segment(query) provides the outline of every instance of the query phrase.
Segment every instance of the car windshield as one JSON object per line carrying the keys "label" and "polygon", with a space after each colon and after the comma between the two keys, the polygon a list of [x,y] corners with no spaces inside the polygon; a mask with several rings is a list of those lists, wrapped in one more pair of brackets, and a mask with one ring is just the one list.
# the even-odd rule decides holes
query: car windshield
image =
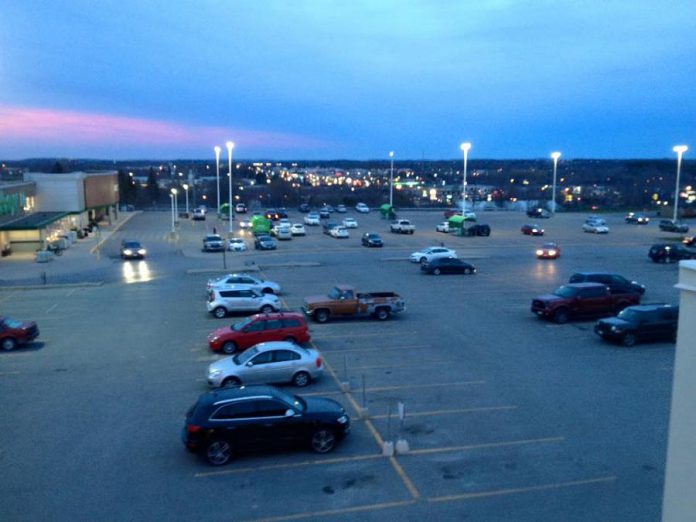
{"label": "car windshield", "polygon": [[558,289],[552,293],[557,296],[566,298],[575,297],[577,294],[577,289],[565,285],[558,288]]}
{"label": "car windshield", "polygon": [[123,244],[124,248],[132,248],[132,249],[136,248],[140,248],[140,246],[139,242],[133,241],[125,241]]}
{"label": "car windshield", "polygon": [[9,328],[20,328],[23,324],[22,322],[11,318],[5,318],[1,321]]}
{"label": "car windshield", "polygon": [[246,350],[241,353],[237,355],[233,356],[233,361],[239,365],[243,365],[247,362],[253,357],[259,353],[258,348],[254,347],[253,348]]}
{"label": "car windshield", "polygon": [[618,314],[617,318],[630,322],[638,322],[640,314],[636,311],[629,308],[623,310]]}
{"label": "car windshield", "polygon": [[278,397],[292,407],[300,411],[305,411],[307,407],[305,400],[298,396],[283,391],[279,389],[276,392]]}
{"label": "car windshield", "polygon": [[234,331],[240,331],[253,322],[252,318],[248,317],[239,322],[233,324],[230,328]]}
{"label": "car windshield", "polygon": [[328,295],[329,299],[336,300],[340,298],[341,294],[340,290],[336,287],[332,288]]}

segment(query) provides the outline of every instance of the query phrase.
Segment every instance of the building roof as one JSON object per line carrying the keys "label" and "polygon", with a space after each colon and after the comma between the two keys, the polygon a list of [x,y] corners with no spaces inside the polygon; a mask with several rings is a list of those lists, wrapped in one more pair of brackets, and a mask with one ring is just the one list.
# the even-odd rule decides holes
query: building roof
{"label": "building roof", "polygon": [[33,230],[45,228],[48,225],[70,214],[69,212],[37,212],[27,215],[21,216],[1,224],[0,225],[0,231],[23,230]]}

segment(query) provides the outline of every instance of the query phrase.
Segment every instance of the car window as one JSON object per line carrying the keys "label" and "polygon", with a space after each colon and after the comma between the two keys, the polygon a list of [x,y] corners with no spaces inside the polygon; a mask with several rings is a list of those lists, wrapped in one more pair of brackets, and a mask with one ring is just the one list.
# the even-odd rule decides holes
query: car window
{"label": "car window", "polygon": [[249,327],[244,331],[249,333],[252,332],[256,332],[263,331],[265,328],[265,321],[260,320],[248,326]]}
{"label": "car window", "polygon": [[354,297],[353,291],[351,290],[347,290],[343,293],[343,297],[346,299],[353,299]]}
{"label": "car window", "polygon": [[216,410],[210,418],[214,420],[225,420],[245,418],[249,418],[255,416],[256,412],[256,409],[253,401],[248,400],[237,402],[223,406]]}
{"label": "car window", "polygon": [[246,277],[241,277],[239,278],[238,279],[239,283],[246,284],[256,284],[256,280],[255,282],[253,279]]}
{"label": "car window", "polygon": [[233,290],[230,290],[226,291],[220,291],[219,293],[221,297],[230,298],[235,298],[240,297],[240,292],[238,291]]}
{"label": "car window", "polygon": [[249,290],[238,291],[240,297],[252,297],[256,295],[253,291]]}
{"label": "car window", "polygon": [[290,350],[277,350],[273,352],[274,356],[274,362],[284,362],[289,361],[298,360],[302,357],[297,353]]}
{"label": "car window", "polygon": [[260,417],[284,417],[287,410],[289,409],[287,404],[271,399],[263,399],[256,402],[256,412],[255,416]]}
{"label": "car window", "polygon": [[594,287],[590,288],[586,288],[581,291],[581,296],[585,298],[593,298],[602,297],[606,295],[606,290],[602,287]]}
{"label": "car window", "polygon": [[628,281],[624,278],[620,276],[616,275],[612,275],[614,276],[611,276],[611,283],[618,285],[624,285],[628,284]]}
{"label": "car window", "polygon": [[271,320],[267,320],[265,329],[268,330],[273,330],[282,328],[282,321],[279,319],[275,319]]}
{"label": "car window", "polygon": [[273,360],[273,352],[271,351],[260,353],[260,354],[253,358],[252,361],[255,366],[265,364],[271,363]]}
{"label": "car window", "polygon": [[283,327],[287,328],[291,328],[300,327],[301,325],[300,320],[298,319],[290,318],[288,319],[283,319],[282,324],[283,322]]}

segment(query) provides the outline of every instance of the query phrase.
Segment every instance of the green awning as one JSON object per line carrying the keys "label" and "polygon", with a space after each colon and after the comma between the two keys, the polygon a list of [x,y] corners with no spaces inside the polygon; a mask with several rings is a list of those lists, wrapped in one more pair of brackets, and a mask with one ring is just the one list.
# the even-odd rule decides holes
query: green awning
{"label": "green awning", "polygon": [[31,214],[23,216],[17,219],[4,223],[0,226],[0,230],[6,231],[19,230],[38,230],[43,229],[49,225],[71,214],[68,212],[36,212]]}
{"label": "green awning", "polygon": [[462,227],[464,222],[465,222],[465,218],[463,216],[459,215],[453,215],[455,216],[451,216],[448,220],[448,224],[451,226],[456,227]]}

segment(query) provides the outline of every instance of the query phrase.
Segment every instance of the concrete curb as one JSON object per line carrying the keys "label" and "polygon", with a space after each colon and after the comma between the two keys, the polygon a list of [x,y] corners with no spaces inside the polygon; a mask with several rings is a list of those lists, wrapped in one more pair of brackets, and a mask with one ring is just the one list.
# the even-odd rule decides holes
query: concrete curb
{"label": "concrete curb", "polygon": [[27,285],[7,286],[7,285],[0,287],[0,291],[26,290],[43,289],[69,288],[92,287],[96,287],[103,286],[104,281],[99,281],[97,282],[89,282],[67,283],[60,283],[41,285]]}
{"label": "concrete curb", "polygon": [[90,254],[94,254],[110,237],[113,233],[117,231],[126,223],[136,215],[141,213],[143,211],[134,211],[136,212],[129,213],[129,215],[121,221],[115,225],[113,229],[102,235],[103,236],[100,240],[95,246],[90,249]]}
{"label": "concrete curb", "polygon": [[257,264],[234,267],[229,267],[228,269],[212,268],[187,269],[185,273],[190,275],[212,273],[219,273],[227,271],[227,273],[248,272],[256,272],[263,269],[274,268],[312,267],[321,266],[321,263],[315,262],[291,262],[287,263],[267,264]]}

